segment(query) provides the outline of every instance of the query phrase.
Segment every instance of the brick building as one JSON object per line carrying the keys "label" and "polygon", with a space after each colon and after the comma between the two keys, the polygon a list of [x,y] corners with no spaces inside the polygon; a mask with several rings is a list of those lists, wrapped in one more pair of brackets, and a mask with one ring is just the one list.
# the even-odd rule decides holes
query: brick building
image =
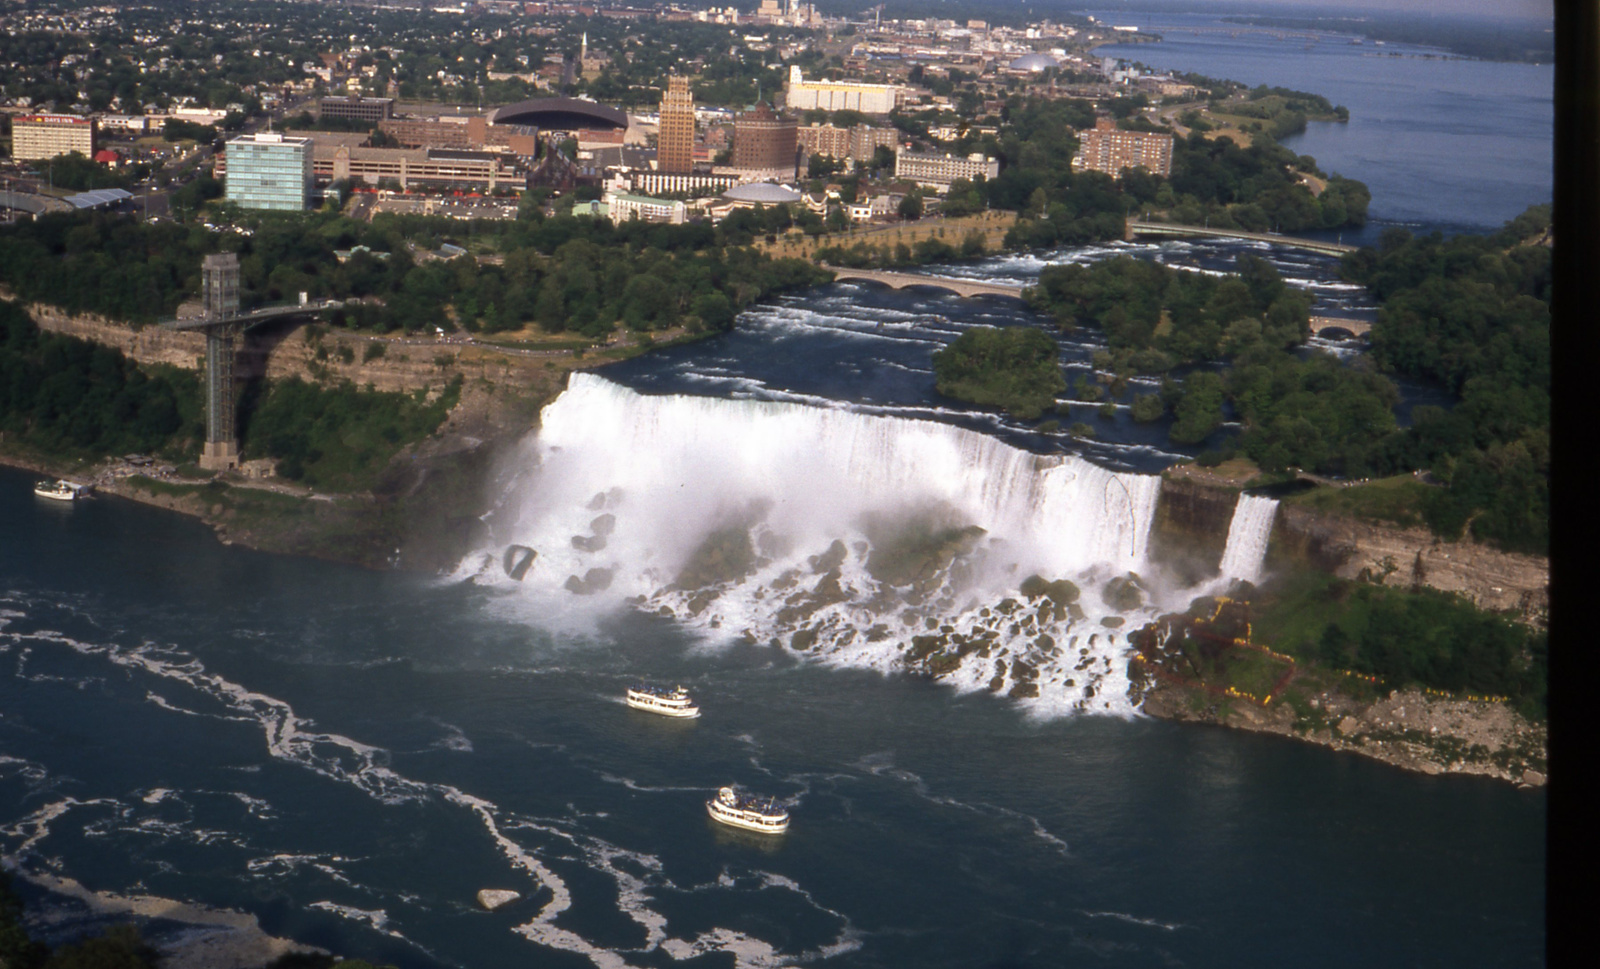
{"label": "brick building", "polygon": [[1119,178],[1124,169],[1141,167],[1154,174],[1170,178],[1173,138],[1171,134],[1119,130],[1111,117],[1097,117],[1095,128],[1079,132],[1080,148],[1072,163],[1074,169],[1099,171]]}
{"label": "brick building", "polygon": [[661,102],[657,149],[657,169],[662,172],[677,174],[693,172],[695,124],[693,97],[687,76],[669,76],[668,87]]}
{"label": "brick building", "polygon": [[378,98],[354,96],[342,97],[323,97],[319,103],[319,116],[325,119],[344,119],[364,121],[376,126],[386,119],[392,118],[394,114],[394,100],[390,98]]}
{"label": "brick building", "polygon": [[793,177],[796,170],[798,121],[774,111],[769,104],[759,103],[749,110],[739,113],[734,120],[733,168],[743,170],[769,171],[782,176]]}
{"label": "brick building", "polygon": [[836,159],[851,158],[861,161],[870,160],[879,146],[895,149],[899,140],[896,129],[870,126],[863,124],[845,129],[828,124],[806,126],[798,129],[797,138],[806,155],[816,154],[829,156]]}

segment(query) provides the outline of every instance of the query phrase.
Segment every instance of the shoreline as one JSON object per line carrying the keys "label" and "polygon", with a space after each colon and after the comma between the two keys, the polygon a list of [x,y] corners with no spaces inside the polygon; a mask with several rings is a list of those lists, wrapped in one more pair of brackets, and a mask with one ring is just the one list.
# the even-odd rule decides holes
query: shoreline
{"label": "shoreline", "polygon": [[[1314,712],[1297,711],[1282,700],[1269,704],[1239,696],[1226,696],[1202,684],[1173,682],[1147,667],[1145,687],[1137,698],[1139,711],[1151,717],[1271,734],[1372,758],[1405,770],[1433,775],[1455,773],[1485,776],[1528,788],[1547,784],[1548,727],[1529,722],[1501,703],[1428,696],[1415,687],[1395,691],[1387,697],[1368,702],[1334,690],[1324,690],[1311,702]],[[329,523],[313,520],[306,529],[269,534],[238,527],[229,521],[230,512],[193,495],[159,494],[128,483],[124,476],[96,488],[97,492],[193,518],[211,528],[219,542],[266,552],[319,559],[366,568],[431,572],[438,566],[425,556],[374,561],[370,556],[339,555],[307,538]],[[86,477],[81,466],[0,450],[0,465],[53,477]],[[286,486],[266,489],[298,501],[304,509],[320,512],[336,507],[336,501],[357,502],[364,496],[314,494]],[[1238,480],[1225,469],[1204,475],[1215,479],[1203,483],[1222,491],[1238,489]],[[260,490],[260,486],[228,481],[228,487],[245,491]],[[205,488],[206,482],[185,481],[181,487]],[[464,453],[451,451],[437,456],[449,460]],[[1185,478],[1199,485],[1199,473]]]}
{"label": "shoreline", "polygon": [[1505,782],[1526,790],[1547,785],[1548,727],[1530,722],[1495,701],[1461,700],[1429,696],[1416,686],[1396,691],[1386,697],[1368,703],[1335,693],[1323,693],[1315,699],[1323,722],[1314,726],[1285,703],[1262,706],[1242,698],[1226,697],[1222,702],[1200,687],[1161,683],[1145,694],[1139,709],[1148,716],[1169,721],[1208,725],[1272,735],[1366,757],[1408,771],[1433,776],[1447,774],[1474,775]]}

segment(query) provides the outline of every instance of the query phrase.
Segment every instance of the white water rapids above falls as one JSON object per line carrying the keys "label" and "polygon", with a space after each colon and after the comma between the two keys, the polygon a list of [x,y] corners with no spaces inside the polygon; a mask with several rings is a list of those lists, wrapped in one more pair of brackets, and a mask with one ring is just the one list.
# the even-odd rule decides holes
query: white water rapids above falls
{"label": "white water rapids above falls", "polygon": [[840,666],[928,673],[964,691],[984,688],[1013,697],[1038,714],[1134,712],[1127,691],[1128,633],[1235,578],[1257,578],[1266,533],[1250,533],[1251,548],[1229,549],[1223,576],[1203,588],[1182,588],[1146,557],[1161,478],[1107,470],[1075,456],[1035,454],[954,425],[780,402],[641,394],[597,375],[578,372],[513,458],[491,525],[493,543],[464,560],[460,574],[505,591],[497,605],[538,626],[573,625],[626,605],[674,619],[717,642],[743,638]]}

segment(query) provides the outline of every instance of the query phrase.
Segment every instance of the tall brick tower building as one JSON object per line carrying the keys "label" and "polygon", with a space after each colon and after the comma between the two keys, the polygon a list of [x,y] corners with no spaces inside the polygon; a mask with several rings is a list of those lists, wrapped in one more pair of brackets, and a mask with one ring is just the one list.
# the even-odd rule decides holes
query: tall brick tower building
{"label": "tall brick tower building", "polygon": [[692,174],[695,127],[694,106],[688,78],[676,75],[669,77],[668,87],[661,102],[657,157],[659,171],[676,174]]}

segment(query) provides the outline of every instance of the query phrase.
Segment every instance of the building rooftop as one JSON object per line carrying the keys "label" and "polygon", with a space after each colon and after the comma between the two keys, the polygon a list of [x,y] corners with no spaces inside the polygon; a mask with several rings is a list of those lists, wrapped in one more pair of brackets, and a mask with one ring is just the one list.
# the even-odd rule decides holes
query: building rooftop
{"label": "building rooftop", "polygon": [[112,205],[134,197],[130,192],[120,188],[111,188],[90,191],[66,197],[65,201],[79,209],[86,209]]}
{"label": "building rooftop", "polygon": [[800,192],[787,187],[771,183],[754,183],[737,186],[722,193],[722,197],[734,201],[752,202],[766,204],[785,204],[797,201],[802,197]]}

